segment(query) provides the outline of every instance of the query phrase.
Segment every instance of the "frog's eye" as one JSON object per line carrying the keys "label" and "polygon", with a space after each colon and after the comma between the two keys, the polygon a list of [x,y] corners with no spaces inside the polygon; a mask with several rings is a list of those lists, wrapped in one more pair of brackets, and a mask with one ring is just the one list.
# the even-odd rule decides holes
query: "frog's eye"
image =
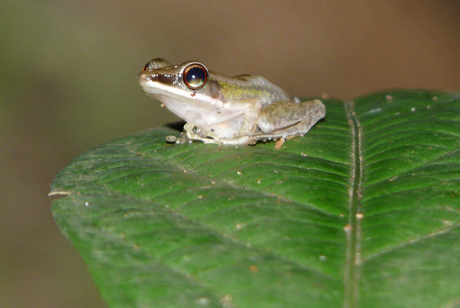
{"label": "frog's eye", "polygon": [[203,65],[195,63],[186,67],[183,73],[183,79],[185,84],[189,89],[193,90],[197,90],[201,88],[206,84],[208,76],[208,71]]}

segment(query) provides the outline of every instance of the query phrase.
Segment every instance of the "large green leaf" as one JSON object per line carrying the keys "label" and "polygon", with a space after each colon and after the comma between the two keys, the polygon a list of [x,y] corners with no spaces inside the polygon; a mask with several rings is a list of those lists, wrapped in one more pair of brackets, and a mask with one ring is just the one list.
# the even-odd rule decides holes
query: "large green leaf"
{"label": "large green leaf", "polygon": [[52,193],[69,195],[53,202],[53,212],[60,227],[79,250],[89,267],[105,299],[111,307],[435,307],[460,307],[460,94],[424,91],[393,91],[366,96],[349,102],[324,100],[328,115],[305,136],[287,141],[279,151],[272,143],[235,147],[200,144],[170,145],[165,143],[165,136],[179,133],[168,129],[156,129],[113,141],[84,153],[58,174],[52,185]]}

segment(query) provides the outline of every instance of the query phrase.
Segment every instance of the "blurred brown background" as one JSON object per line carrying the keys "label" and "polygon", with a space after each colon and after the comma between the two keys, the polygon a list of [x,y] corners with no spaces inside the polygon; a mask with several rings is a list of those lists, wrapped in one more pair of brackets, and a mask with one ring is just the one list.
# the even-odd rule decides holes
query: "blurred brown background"
{"label": "blurred brown background", "polygon": [[340,98],[352,98],[372,91],[390,88],[427,88],[443,90],[460,90],[460,6],[458,1],[371,1],[367,0],[331,1],[324,0],[306,1],[173,1],[119,1],[113,0],[53,1],[2,1],[0,16],[0,194],[0,307],[106,307],[78,253],[55,225],[50,212],[49,184],[57,172],[79,153],[112,139],[177,120],[173,115],[142,93],[137,83],[137,75],[147,61],[154,57],[163,57],[176,64],[193,59],[202,61],[211,69],[229,75],[245,73],[262,75],[295,96],[320,96],[325,93]]}

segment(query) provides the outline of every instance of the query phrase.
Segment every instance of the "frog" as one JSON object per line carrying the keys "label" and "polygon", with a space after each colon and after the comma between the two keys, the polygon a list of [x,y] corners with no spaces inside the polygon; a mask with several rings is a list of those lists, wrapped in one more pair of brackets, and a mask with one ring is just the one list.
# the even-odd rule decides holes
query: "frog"
{"label": "frog", "polygon": [[254,145],[259,142],[277,141],[277,146],[294,137],[303,136],[320,120],[325,117],[326,112],[324,104],[318,99],[303,101],[289,94],[263,77],[245,74],[231,77],[209,70],[204,64],[198,61],[188,61],[178,65],[173,65],[163,58],[154,58],[146,64],[137,77],[141,88],[147,95],[153,98],[186,122],[182,137],[168,136],[167,141],[171,143],[180,143],[200,141],[206,144],[235,145]]}

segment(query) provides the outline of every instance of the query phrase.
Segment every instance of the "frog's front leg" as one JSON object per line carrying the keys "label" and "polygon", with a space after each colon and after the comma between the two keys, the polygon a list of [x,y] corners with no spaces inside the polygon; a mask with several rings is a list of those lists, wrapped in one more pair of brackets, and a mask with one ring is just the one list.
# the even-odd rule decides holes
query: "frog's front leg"
{"label": "frog's front leg", "polygon": [[[184,126],[184,130],[181,137],[177,138],[176,136],[172,135],[166,137],[166,141],[169,143],[173,143],[182,144],[193,141],[193,140],[202,141],[205,143],[213,143],[213,139],[208,139],[213,137],[209,136],[209,133],[200,129],[192,123],[186,123]],[[209,140],[210,142],[206,141]]]}
{"label": "frog's front leg", "polygon": [[313,99],[315,100],[298,102],[291,100],[283,100],[275,102],[263,108],[257,120],[257,124],[262,132],[257,136],[260,138],[279,139],[278,138],[290,139],[297,136],[302,136],[309,131],[312,126],[318,121],[325,116],[325,107],[321,101],[317,99]]}

